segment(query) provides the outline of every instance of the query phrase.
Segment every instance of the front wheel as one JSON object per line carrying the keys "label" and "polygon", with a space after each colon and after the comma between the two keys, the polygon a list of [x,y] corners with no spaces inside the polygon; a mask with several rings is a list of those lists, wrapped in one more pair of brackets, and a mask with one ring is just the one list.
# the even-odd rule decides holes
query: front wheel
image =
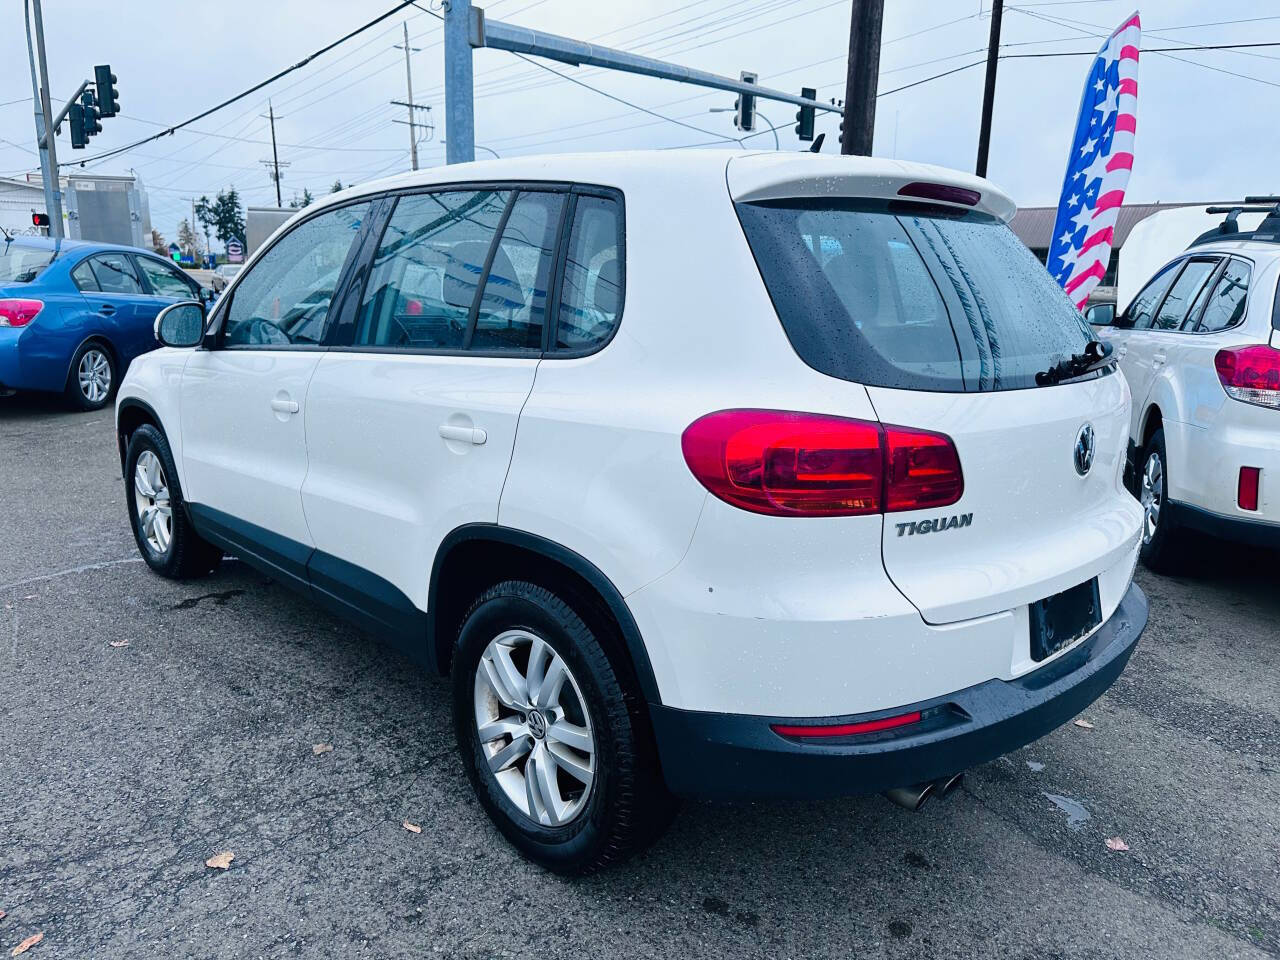
{"label": "front wheel", "polygon": [[503,834],[528,858],[558,873],[588,873],[634,853],[665,827],[676,807],[662,782],[648,726],[637,697],[628,694],[595,633],[569,604],[547,589],[528,583],[508,580],[481,594],[463,621],[453,665],[455,729],[466,772],[484,808]]}
{"label": "front wheel", "polygon": [[139,550],[147,564],[157,573],[168,578],[182,580],[205,575],[217,567],[222,552],[198,536],[187,517],[175,465],[167,440],[162,432],[150,424],[144,424],[135,431],[130,439],[126,459],[126,498],[132,527]]}
{"label": "front wheel", "polygon": [[1153,434],[1142,451],[1142,464],[1138,478],[1139,499],[1143,509],[1142,543],[1140,554],[1143,563],[1153,571],[1167,573],[1175,572],[1182,557],[1179,552],[1179,532],[1168,508],[1168,458],[1162,428]]}

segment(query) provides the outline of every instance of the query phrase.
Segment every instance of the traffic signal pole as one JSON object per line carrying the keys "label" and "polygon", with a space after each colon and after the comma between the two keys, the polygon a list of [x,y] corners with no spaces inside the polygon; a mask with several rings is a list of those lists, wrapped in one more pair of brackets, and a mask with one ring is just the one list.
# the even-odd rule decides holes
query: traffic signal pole
{"label": "traffic signal pole", "polygon": [[872,154],[883,14],[883,0],[853,0],[852,6],[843,127],[840,146],[842,154],[868,156]]}
{"label": "traffic signal pole", "polygon": [[1003,0],[993,0],[985,81],[978,150],[975,172],[980,177],[986,177],[987,173],[992,119],[998,62],[1003,5]]}
{"label": "traffic signal pole", "polygon": [[446,162],[450,164],[473,161],[475,157],[473,46],[481,46],[482,42],[473,44],[472,31],[473,12],[470,0],[443,0],[444,19]]}
{"label": "traffic signal pole", "polygon": [[[61,239],[64,235],[62,200],[50,103],[41,6],[41,0],[28,0],[24,10],[31,67],[36,135],[41,167],[41,174],[49,223],[49,235]],[[32,39],[32,7],[34,7],[35,37],[34,45]]]}

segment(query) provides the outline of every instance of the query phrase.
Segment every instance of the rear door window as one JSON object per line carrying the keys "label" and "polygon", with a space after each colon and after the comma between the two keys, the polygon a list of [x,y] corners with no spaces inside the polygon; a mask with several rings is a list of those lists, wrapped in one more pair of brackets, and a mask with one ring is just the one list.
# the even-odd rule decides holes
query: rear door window
{"label": "rear door window", "polygon": [[100,291],[104,293],[123,295],[142,295],[144,291],[129,257],[123,254],[108,253],[96,255],[89,260]]}
{"label": "rear door window", "polygon": [[547,303],[547,291],[565,194],[521,191],[515,199],[492,257],[478,309],[474,331],[469,347],[482,350],[541,350]]}
{"label": "rear door window", "polygon": [[1208,333],[1224,330],[1236,325],[1243,320],[1251,276],[1251,266],[1247,261],[1231,258],[1227,263],[1221,275],[1209,295],[1197,327],[1197,332]]}
{"label": "rear door window", "polygon": [[803,360],[822,373],[869,385],[952,392],[1034,388],[1036,374],[1083,350],[1093,335],[1083,318],[1045,269],[1004,223],[986,215],[921,205],[850,200],[790,200],[738,205],[739,216],[769,292],[790,341]]}
{"label": "rear door window", "polygon": [[1199,258],[1187,261],[1160,305],[1151,325],[1152,330],[1171,331],[1178,330],[1184,323],[1190,310],[1200,296],[1219,264],[1218,259]]}
{"label": "rear door window", "polygon": [[386,227],[364,293],[355,329],[354,345],[429,350],[462,350],[465,344],[470,313],[494,237],[500,226],[512,191],[492,190],[439,191],[401,197]]}

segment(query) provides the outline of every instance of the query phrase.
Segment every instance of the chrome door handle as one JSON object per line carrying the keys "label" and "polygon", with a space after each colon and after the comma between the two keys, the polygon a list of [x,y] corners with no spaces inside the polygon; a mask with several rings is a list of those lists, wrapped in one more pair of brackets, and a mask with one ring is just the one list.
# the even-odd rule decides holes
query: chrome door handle
{"label": "chrome door handle", "polygon": [[470,443],[476,445],[483,445],[487,440],[487,432],[480,428],[474,428],[449,424],[440,424],[439,429],[439,434],[443,439]]}
{"label": "chrome door handle", "polygon": [[299,405],[295,400],[276,398],[271,401],[271,407],[273,411],[292,414],[297,413],[300,409]]}

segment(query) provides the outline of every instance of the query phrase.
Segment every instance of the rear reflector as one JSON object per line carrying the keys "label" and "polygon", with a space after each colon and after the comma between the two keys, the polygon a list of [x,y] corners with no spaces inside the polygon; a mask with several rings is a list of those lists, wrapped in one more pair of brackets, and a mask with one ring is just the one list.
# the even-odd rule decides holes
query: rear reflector
{"label": "rear reflector", "polygon": [[1280,351],[1266,345],[1252,345],[1219,350],[1215,357],[1215,368],[1226,393],[1233,398],[1247,403],[1280,409]]}
{"label": "rear reflector", "polygon": [[19,327],[26,326],[43,309],[43,302],[35,299],[14,299],[6,298],[0,300],[0,327]]}
{"label": "rear reflector", "polygon": [[1238,505],[1242,510],[1257,511],[1259,502],[1260,468],[1254,467],[1242,467],[1239,474],[1238,487]]}
{"label": "rear reflector", "polygon": [[953,185],[925,182],[912,182],[901,187],[898,191],[898,195],[974,206],[978,204],[982,195],[977,191]]}
{"label": "rear reflector", "polygon": [[805,413],[752,409],[718,411],[691,423],[682,436],[682,451],[692,473],[710,492],[723,501],[752,512],[777,516],[851,516],[939,507],[959,501],[964,489],[958,454],[950,438],[942,434],[860,420]]}
{"label": "rear reflector", "polygon": [[782,736],[808,738],[820,738],[841,737],[872,733],[917,723],[921,720],[922,712],[916,711],[910,713],[857,723],[832,725],[797,725],[771,724],[771,729]]}

